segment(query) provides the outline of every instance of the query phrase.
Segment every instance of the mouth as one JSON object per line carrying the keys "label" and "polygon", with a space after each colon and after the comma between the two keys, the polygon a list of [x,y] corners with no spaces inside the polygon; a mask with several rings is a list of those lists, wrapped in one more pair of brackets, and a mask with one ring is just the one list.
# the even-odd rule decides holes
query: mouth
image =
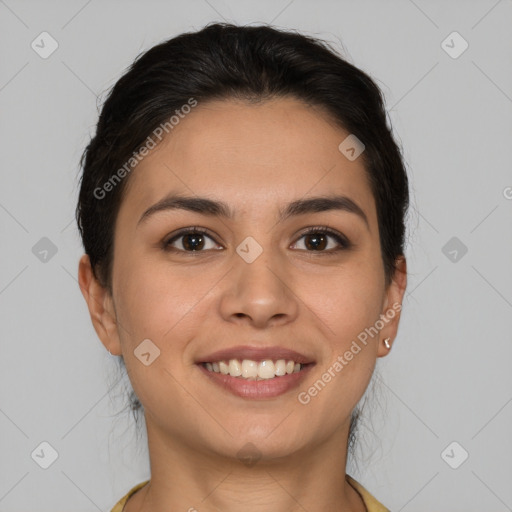
{"label": "mouth", "polygon": [[279,347],[264,349],[244,346],[216,352],[197,361],[197,365],[205,376],[226,390],[239,397],[257,399],[276,397],[298,386],[312,367],[317,363],[310,358],[297,352]]}
{"label": "mouth", "polygon": [[276,361],[268,359],[259,362],[254,360],[246,359],[241,361],[237,359],[230,359],[221,361],[200,363],[209,372],[217,373],[247,380],[267,380],[288,375],[302,371],[308,365],[289,360],[280,359]]}

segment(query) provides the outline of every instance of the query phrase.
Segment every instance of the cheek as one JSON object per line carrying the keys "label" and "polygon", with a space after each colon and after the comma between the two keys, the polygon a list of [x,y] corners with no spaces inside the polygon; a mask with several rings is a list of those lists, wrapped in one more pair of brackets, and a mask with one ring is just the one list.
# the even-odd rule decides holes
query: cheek
{"label": "cheek", "polygon": [[326,328],[325,332],[328,338],[333,340],[333,344],[342,348],[349,340],[353,339],[366,328],[374,324],[380,315],[384,288],[384,278],[382,270],[373,260],[353,262],[349,265],[336,267],[332,267],[328,273],[300,279],[300,295],[303,299],[315,312]]}
{"label": "cheek", "polygon": [[118,267],[118,281],[116,289],[116,309],[118,317],[129,333],[129,337],[134,343],[146,338],[154,339],[158,345],[172,336],[173,332],[179,331],[182,325],[182,320],[188,315],[193,313],[193,309],[198,300],[207,290],[207,281],[200,279],[189,270],[177,268],[151,260],[147,257],[134,257],[129,260],[125,259]]}
{"label": "cheek", "polygon": [[[183,272],[175,268],[171,272],[170,267],[143,257],[137,258],[133,257],[120,262],[118,268],[115,301],[120,328],[118,329],[125,363],[133,388],[147,411],[156,412],[166,410],[179,394],[181,386],[177,382],[183,382],[187,371],[183,364],[187,345],[194,336],[193,325],[199,325],[196,306],[198,301],[211,287],[210,280],[194,278],[189,271]],[[149,352],[150,364],[146,365],[141,354]],[[147,347],[143,351],[138,347]]]}
{"label": "cheek", "polygon": [[360,264],[334,270],[328,279],[317,280],[315,285],[308,283],[307,290],[311,299],[308,306],[321,321],[325,338],[325,357],[322,361],[315,380],[309,381],[308,386],[300,390],[299,401],[307,407],[311,415],[322,419],[323,424],[315,425],[319,429],[333,429],[347,418],[364,393],[370,381],[375,365],[379,337],[372,331],[373,335],[368,334],[380,317],[383,283],[378,266]]}

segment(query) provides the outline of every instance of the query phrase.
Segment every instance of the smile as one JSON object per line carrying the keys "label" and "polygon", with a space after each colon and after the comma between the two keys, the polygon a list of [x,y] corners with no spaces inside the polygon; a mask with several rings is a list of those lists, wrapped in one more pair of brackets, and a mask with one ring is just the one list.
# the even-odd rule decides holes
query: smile
{"label": "smile", "polygon": [[226,361],[221,361],[210,363],[203,363],[204,367],[210,372],[220,373],[224,375],[229,375],[233,377],[238,377],[249,380],[263,380],[272,379],[276,377],[280,377],[301,371],[305,365],[298,363],[293,360],[280,359],[275,361],[269,359],[258,362],[253,360],[247,359],[240,361],[237,359],[233,359]]}
{"label": "smile", "polygon": [[[296,363],[292,360],[279,360],[275,361],[269,360],[260,361],[244,360],[236,360],[222,361],[211,363],[200,363],[196,366],[210,382],[219,387],[223,391],[245,399],[258,400],[274,398],[284,394],[300,386],[315,363],[302,364]],[[283,363],[285,371],[283,375],[279,375],[283,370]],[[294,364],[291,373],[287,372]]]}

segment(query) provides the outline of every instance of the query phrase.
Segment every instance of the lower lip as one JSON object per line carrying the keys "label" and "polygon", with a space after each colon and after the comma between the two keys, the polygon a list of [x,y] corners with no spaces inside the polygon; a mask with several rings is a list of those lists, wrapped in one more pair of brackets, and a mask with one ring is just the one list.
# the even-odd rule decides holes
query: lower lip
{"label": "lower lip", "polygon": [[302,370],[298,372],[272,378],[273,379],[251,380],[232,376],[207,370],[203,365],[197,364],[200,369],[211,381],[239,397],[251,399],[262,399],[276,397],[281,395],[299,386],[314,365],[315,364],[308,364]]}

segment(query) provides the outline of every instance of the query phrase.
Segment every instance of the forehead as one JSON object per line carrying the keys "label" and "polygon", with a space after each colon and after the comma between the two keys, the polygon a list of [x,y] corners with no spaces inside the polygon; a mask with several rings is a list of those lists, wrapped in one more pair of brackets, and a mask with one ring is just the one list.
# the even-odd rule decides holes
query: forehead
{"label": "forehead", "polygon": [[208,195],[227,200],[235,206],[247,208],[273,208],[274,203],[284,202],[310,195],[318,195],[336,192],[347,195],[364,207],[370,220],[375,214],[373,200],[362,158],[350,161],[337,148],[349,133],[333,123],[320,108],[309,106],[295,98],[281,98],[255,103],[233,100],[217,100],[199,104],[188,114],[182,117],[159,146],[151,151],[136,167],[132,173],[120,211],[127,208],[132,212],[149,206],[171,191],[200,196]]}

